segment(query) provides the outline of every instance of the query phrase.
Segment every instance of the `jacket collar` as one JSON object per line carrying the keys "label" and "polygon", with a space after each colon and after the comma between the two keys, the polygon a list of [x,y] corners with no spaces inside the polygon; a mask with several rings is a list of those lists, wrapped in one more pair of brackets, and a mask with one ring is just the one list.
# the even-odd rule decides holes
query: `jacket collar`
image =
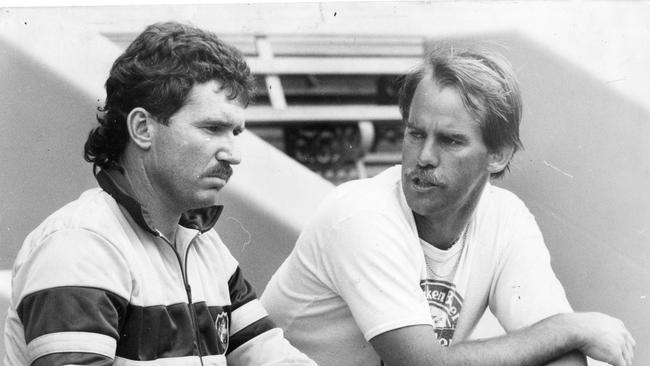
{"label": "jacket collar", "polygon": [[[147,219],[149,216],[145,208],[129,194],[130,190],[130,185],[124,176],[120,171],[115,169],[108,171],[100,168],[95,174],[100,187],[114,198],[118,204],[124,207],[137,224],[147,231],[154,235],[159,235],[158,231],[150,225]],[[188,228],[197,230],[202,233],[209,231],[216,223],[223,209],[223,205],[217,205],[204,208],[193,209],[183,213],[179,221],[179,225]]]}

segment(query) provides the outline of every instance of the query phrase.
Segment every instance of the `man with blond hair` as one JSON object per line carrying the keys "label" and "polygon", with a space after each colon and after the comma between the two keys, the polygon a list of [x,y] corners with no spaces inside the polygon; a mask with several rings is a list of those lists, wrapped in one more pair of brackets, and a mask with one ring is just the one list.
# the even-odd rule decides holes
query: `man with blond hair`
{"label": "man with blond hair", "polygon": [[[535,220],[522,201],[512,193],[488,182],[504,174],[516,150],[520,147],[519,130],[522,106],[518,83],[509,64],[503,57],[486,51],[439,48],[430,53],[423,64],[403,79],[399,104],[405,127],[401,165],[390,168],[373,178],[345,183],[333,190],[301,234],[292,253],[273,276],[262,297],[262,302],[293,344],[323,366],[386,365],[585,365],[585,355],[619,366],[630,366],[635,342],[620,321],[600,313],[573,313],[562,287],[551,268],[549,254]],[[469,341],[469,337],[488,305],[508,334],[500,337]]]}

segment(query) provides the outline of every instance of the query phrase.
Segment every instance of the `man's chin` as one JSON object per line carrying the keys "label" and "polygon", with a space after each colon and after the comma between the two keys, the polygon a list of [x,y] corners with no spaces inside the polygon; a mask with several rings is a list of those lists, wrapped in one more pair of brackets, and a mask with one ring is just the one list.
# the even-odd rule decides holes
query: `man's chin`
{"label": "man's chin", "polygon": [[431,197],[425,197],[424,195],[415,193],[405,194],[407,204],[411,210],[416,214],[420,216],[427,216],[436,211],[436,205],[432,201]]}
{"label": "man's chin", "polygon": [[202,193],[195,198],[193,203],[197,208],[208,207],[214,206],[219,204],[219,197],[220,199],[219,193],[220,189],[215,188],[207,191],[201,192]]}

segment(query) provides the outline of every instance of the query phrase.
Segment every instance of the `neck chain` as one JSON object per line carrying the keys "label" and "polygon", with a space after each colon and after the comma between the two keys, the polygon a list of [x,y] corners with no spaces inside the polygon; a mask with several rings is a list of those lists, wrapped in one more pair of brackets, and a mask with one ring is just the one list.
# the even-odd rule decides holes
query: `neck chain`
{"label": "neck chain", "polygon": [[[444,271],[447,273],[440,273],[432,268],[430,264],[430,259],[425,253],[425,264],[427,268],[430,273],[437,277],[446,277],[455,272],[459,264],[461,255],[460,256],[460,252],[461,248],[455,256],[455,262],[453,266],[449,271]],[[458,238],[454,240],[453,244],[446,250],[448,250],[452,248],[457,245],[464,246],[465,239],[465,235],[467,231],[467,225],[461,233]]]}

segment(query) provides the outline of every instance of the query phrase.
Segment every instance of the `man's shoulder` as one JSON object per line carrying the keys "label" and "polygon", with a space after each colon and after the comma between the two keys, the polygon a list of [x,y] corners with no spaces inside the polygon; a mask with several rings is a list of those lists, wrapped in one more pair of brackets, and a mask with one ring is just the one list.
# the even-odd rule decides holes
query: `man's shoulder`
{"label": "man's shoulder", "polygon": [[[83,192],[79,198],[70,202],[57,210],[49,216],[27,235],[14,262],[14,273],[18,273],[26,262],[32,261],[51,260],[57,261],[62,258],[82,258],[86,260],[90,258],[99,260],[106,249],[115,245],[106,246],[106,243],[124,243],[128,240],[120,226],[120,220],[116,216],[119,209],[114,201],[112,203],[114,207],[111,207],[111,197],[99,188],[94,188]],[[56,257],[46,254],[56,252]]]}
{"label": "man's shoulder", "polygon": [[324,201],[331,206],[347,212],[361,210],[363,211],[376,209],[381,210],[391,206],[399,200],[399,193],[400,169],[398,165],[390,168],[371,178],[355,180],[344,183],[338,186],[328,195]]}
{"label": "man's shoulder", "polygon": [[349,234],[360,233],[370,234],[403,232],[412,230],[408,214],[401,201],[400,169],[396,166],[372,178],[347,182],[335,188],[322,202],[315,215],[303,231],[303,242],[308,238],[320,238],[319,233],[340,234],[345,232]]}
{"label": "man's shoulder", "polygon": [[537,227],[534,218],[531,212],[522,200],[513,192],[507,189],[488,184],[482,196],[473,218],[474,231],[476,235],[481,236],[485,242],[489,238],[493,238],[496,244],[503,245],[512,238],[524,234],[529,233]]}
{"label": "man's shoulder", "polygon": [[92,188],[85,191],[75,200],[68,203],[57,210],[50,215],[31,232],[27,239],[39,240],[55,232],[63,230],[84,230],[98,234],[104,233],[106,234],[115,230],[117,222],[115,217],[117,206],[111,207],[112,198],[105,192],[99,188]]}
{"label": "man's shoulder", "polygon": [[493,214],[496,213],[508,214],[527,213],[528,209],[522,199],[515,193],[507,189],[488,183],[479,202],[479,210],[488,211]]}

